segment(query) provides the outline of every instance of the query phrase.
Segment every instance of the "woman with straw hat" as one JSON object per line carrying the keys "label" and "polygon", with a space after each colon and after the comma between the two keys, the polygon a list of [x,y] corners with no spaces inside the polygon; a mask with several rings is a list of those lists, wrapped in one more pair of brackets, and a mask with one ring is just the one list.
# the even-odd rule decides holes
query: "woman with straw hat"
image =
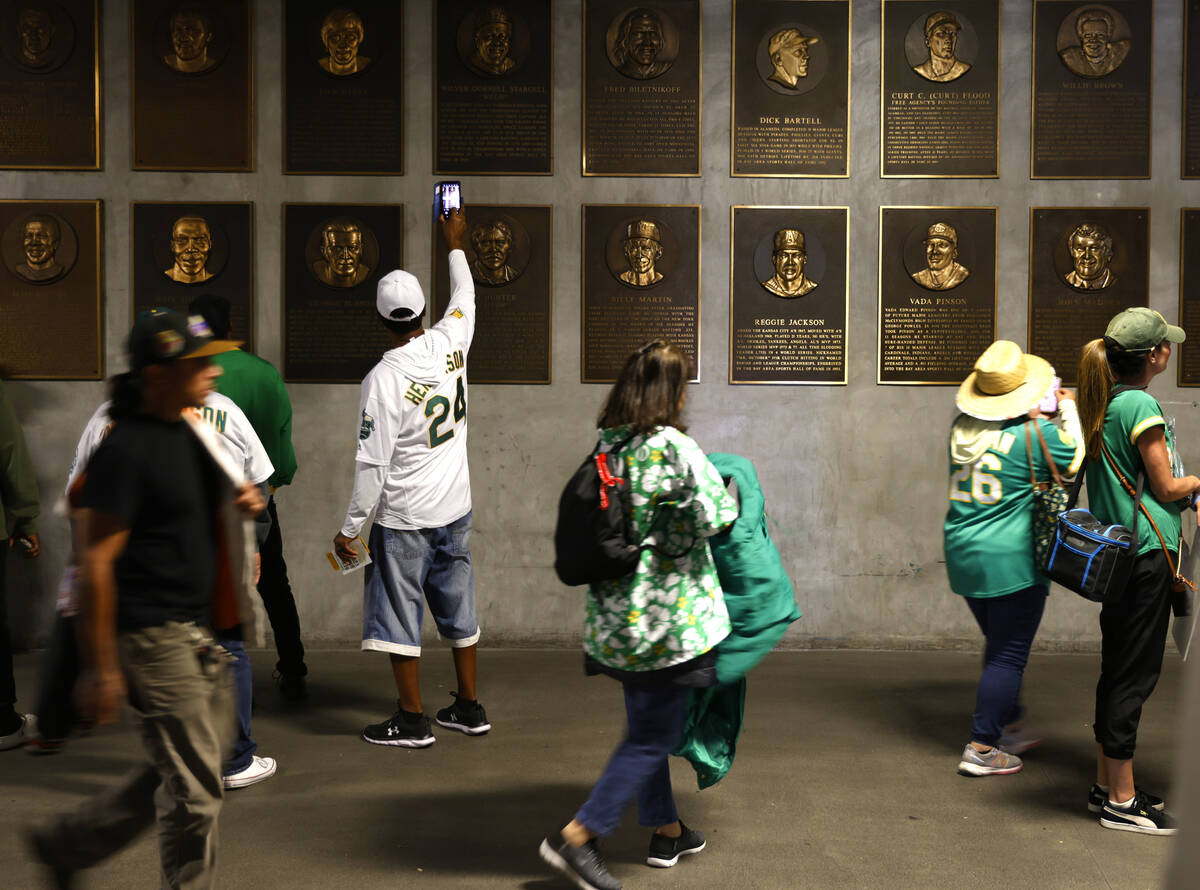
{"label": "woman with straw hat", "polygon": [[1024,667],[1042,616],[1049,583],[1035,566],[1033,546],[1033,476],[1044,480],[1050,475],[1045,456],[1047,452],[1063,475],[1074,475],[1083,459],[1082,437],[1072,392],[1055,390],[1065,430],[1049,422],[1038,408],[1055,384],[1055,372],[1045,360],[1025,353],[1012,341],[998,340],[983,353],[957,393],[956,404],[961,413],[951,427],[949,442],[950,468],[949,505],[944,526],[945,557],[951,589],[964,598],[986,639],[984,666],[978,687],[971,739],[963,751],[958,772],[969,777],[1018,773],[1023,766],[1018,754],[1041,741],[1021,732],[1020,691]]}

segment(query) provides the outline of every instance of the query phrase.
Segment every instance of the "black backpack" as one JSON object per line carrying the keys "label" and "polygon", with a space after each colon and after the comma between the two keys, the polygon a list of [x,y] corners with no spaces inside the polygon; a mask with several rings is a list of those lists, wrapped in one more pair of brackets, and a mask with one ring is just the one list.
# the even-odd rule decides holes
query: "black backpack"
{"label": "black backpack", "polygon": [[569,480],[560,497],[555,536],[555,570],[562,583],[573,586],[620,578],[633,572],[639,560],[641,549],[633,534],[624,500],[619,495],[619,489],[628,483],[612,471],[620,468],[619,452],[634,437],[630,436],[608,452],[600,452],[599,446],[588,456]]}

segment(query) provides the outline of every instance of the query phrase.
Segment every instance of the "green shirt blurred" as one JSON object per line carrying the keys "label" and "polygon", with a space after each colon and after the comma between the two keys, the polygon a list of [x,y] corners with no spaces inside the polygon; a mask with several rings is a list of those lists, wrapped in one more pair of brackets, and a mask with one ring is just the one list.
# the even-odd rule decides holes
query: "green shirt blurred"
{"label": "green shirt blurred", "polygon": [[217,382],[218,391],[232,400],[246,415],[268,454],[276,472],[267,481],[272,489],[291,483],[297,468],[291,437],[292,421],[292,409],[287,391],[281,376],[268,361],[242,350],[235,350],[214,356],[212,360],[224,370]]}

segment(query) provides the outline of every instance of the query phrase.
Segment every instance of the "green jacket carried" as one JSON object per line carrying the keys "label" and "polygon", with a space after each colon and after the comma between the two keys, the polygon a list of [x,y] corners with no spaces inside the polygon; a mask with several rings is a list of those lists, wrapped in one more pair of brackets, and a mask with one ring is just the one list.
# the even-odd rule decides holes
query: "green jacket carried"
{"label": "green jacket carried", "polygon": [[718,686],[693,691],[684,736],[674,753],[689,760],[696,771],[699,788],[707,788],[723,778],[732,765],[743,718],[747,674],[774,647],[790,624],[803,615],[795,602],[793,589],[767,528],[764,497],[752,463],[744,457],[716,452],[708,457],[723,477],[735,480],[740,506],[739,517],[728,530],[709,539],[732,626],[730,634],[715,647]]}

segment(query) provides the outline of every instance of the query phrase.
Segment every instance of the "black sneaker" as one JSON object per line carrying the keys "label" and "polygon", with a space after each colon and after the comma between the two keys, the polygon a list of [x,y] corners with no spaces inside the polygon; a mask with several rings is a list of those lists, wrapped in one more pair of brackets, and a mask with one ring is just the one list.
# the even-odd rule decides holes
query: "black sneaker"
{"label": "black sneaker", "polygon": [[304,674],[292,673],[286,673],[276,670],[273,675],[282,698],[287,701],[297,702],[306,700],[308,696],[306,678]]}
{"label": "black sneaker", "polygon": [[672,838],[656,833],[652,834],[646,863],[652,867],[667,868],[674,866],[681,856],[696,854],[704,850],[706,846],[706,840],[701,832],[688,828],[681,820],[680,824],[682,831],[678,838]]}
{"label": "black sneaker", "polygon": [[488,721],[484,708],[476,701],[460,698],[457,692],[450,692],[456,701],[448,707],[440,710],[436,714],[436,721],[439,725],[459,731],[469,735],[480,735],[486,733],[491,729],[491,725]]}
{"label": "black sneaker", "polygon": [[1108,800],[1104,803],[1100,820],[1100,824],[1104,827],[1118,830],[1163,836],[1172,836],[1176,833],[1175,820],[1165,812],[1152,808],[1145,794],[1137,793],[1131,804],[1127,807],[1119,806]]}
{"label": "black sneaker", "polygon": [[[1088,797],[1088,811],[1098,814],[1102,811],[1104,803],[1108,800],[1108,789],[1094,783],[1089,790]],[[1136,788],[1135,793],[1144,797],[1151,808],[1160,811],[1165,808],[1165,803],[1162,799],[1143,791],[1141,788]]]}
{"label": "black sneaker", "polygon": [[431,745],[435,742],[428,716],[404,711],[398,704],[398,710],[392,717],[380,723],[369,725],[362,731],[362,739],[373,744],[413,748],[422,748]]}
{"label": "black sneaker", "polygon": [[598,848],[596,838],[580,847],[574,847],[567,843],[560,833],[556,833],[542,840],[539,850],[540,858],[582,890],[621,890],[622,884],[608,870]]}

